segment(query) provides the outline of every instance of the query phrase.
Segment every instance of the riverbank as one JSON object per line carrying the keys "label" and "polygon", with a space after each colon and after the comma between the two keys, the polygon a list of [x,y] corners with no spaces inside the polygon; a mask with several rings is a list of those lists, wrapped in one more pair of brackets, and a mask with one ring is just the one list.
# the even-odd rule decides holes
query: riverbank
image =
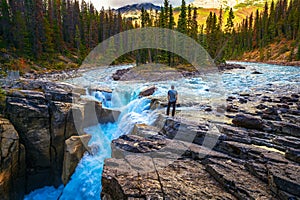
{"label": "riverbank", "polygon": [[242,59],[244,60],[231,60],[227,62],[247,62],[251,63],[268,64],[272,65],[285,66],[293,66],[300,67],[300,61],[262,61],[264,62],[260,61],[254,60]]}

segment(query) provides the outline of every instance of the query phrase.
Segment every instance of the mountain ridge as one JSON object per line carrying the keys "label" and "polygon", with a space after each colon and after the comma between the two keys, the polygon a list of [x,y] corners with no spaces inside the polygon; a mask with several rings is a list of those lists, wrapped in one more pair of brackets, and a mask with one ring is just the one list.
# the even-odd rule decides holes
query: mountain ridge
{"label": "mountain ridge", "polygon": [[132,4],[121,7],[116,10],[119,12],[124,13],[128,12],[141,11],[143,7],[146,10],[161,10],[161,7],[153,4],[154,3],[135,3],[137,4]]}

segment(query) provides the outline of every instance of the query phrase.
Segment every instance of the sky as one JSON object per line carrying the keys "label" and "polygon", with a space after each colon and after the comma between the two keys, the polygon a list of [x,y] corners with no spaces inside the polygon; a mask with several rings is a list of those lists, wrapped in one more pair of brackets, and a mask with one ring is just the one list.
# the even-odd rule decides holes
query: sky
{"label": "sky", "polygon": [[[110,8],[108,7],[114,8],[118,8],[127,5],[129,5],[137,3],[143,3],[147,2],[148,3],[152,3],[156,5],[162,5],[164,1],[165,0],[86,0],[86,2],[92,2],[98,11],[99,10],[104,6],[104,8]],[[173,6],[177,6],[181,5],[182,0],[169,0],[170,2]],[[192,0],[186,0],[187,4],[188,3],[192,2]]]}

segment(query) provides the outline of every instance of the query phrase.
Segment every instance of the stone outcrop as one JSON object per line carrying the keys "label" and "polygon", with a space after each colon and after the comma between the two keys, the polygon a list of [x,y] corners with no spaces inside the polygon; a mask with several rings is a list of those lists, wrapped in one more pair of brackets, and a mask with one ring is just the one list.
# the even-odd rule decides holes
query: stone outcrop
{"label": "stone outcrop", "polygon": [[151,87],[146,88],[139,93],[139,97],[140,96],[144,97],[152,95],[157,89],[155,86],[151,86]]}
{"label": "stone outcrop", "polygon": [[64,154],[63,169],[62,176],[62,180],[65,186],[67,184],[71,176],[74,172],[78,164],[86,151],[89,151],[88,144],[89,140],[91,139],[91,135],[84,135],[80,136],[73,136],[68,139],[65,141]]}
{"label": "stone outcrop", "polygon": [[0,189],[1,199],[5,200],[14,199],[22,199],[25,192],[25,188],[23,187],[25,182],[25,149],[23,145],[19,141],[19,136],[12,124],[8,120],[3,118],[0,115]]}

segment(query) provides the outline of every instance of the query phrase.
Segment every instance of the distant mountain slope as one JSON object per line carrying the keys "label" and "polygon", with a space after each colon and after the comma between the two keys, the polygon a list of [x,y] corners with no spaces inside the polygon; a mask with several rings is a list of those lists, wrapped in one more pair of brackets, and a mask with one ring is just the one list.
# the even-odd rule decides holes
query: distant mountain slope
{"label": "distant mountain slope", "polygon": [[[198,7],[198,24],[205,24],[208,16],[210,12],[215,12],[219,17],[219,10],[221,3],[224,10],[223,16],[224,20],[223,21],[225,25],[228,14],[229,9],[224,8],[233,7],[235,16],[234,23],[237,24],[243,22],[241,21],[247,17],[245,16],[250,16],[251,13],[255,13],[256,9],[262,10],[264,6],[264,0],[227,0],[229,1],[221,0],[195,0],[191,5]],[[152,10],[151,16],[155,18],[157,9],[159,12],[162,8],[151,3],[142,3],[138,4],[129,5],[122,7],[116,10],[121,12],[123,17],[132,19],[134,23],[140,24],[140,20],[141,10],[143,8],[148,11]],[[175,22],[177,23],[180,11],[180,7],[174,7],[174,14]],[[269,2],[272,0],[266,0]]]}
{"label": "distant mountain slope", "polygon": [[194,1],[192,4],[197,7],[206,8],[220,8],[221,6],[224,8],[229,7],[233,7],[241,5],[250,5],[254,6],[258,4],[258,3],[260,4],[265,2],[265,0],[194,0]]}
{"label": "distant mountain slope", "polygon": [[141,11],[142,7],[143,8],[146,10],[159,10],[162,8],[159,6],[157,6],[151,3],[142,3],[140,4],[134,4],[125,6],[117,9],[117,11],[119,11],[124,14],[125,13],[132,12],[136,12]]}

